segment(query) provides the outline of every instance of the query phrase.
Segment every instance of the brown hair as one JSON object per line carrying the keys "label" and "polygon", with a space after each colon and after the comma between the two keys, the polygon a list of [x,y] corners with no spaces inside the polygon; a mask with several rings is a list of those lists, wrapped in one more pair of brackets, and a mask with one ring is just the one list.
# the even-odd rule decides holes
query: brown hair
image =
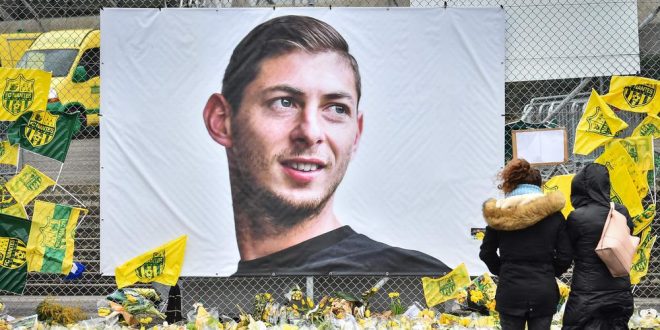
{"label": "brown hair", "polygon": [[305,16],[288,15],[274,18],[261,24],[248,33],[237,46],[234,50],[224,74],[222,92],[235,113],[240,106],[245,87],[257,77],[262,62],[267,59],[299,50],[312,53],[331,52],[336,52],[347,59],[354,73],[358,102],[361,95],[361,82],[357,60],[350,54],[348,45],[344,38],[330,25],[317,19]]}
{"label": "brown hair", "polygon": [[504,193],[508,193],[512,191],[520,184],[532,184],[537,186],[541,186],[542,180],[539,170],[534,168],[524,159],[513,159],[507,163],[507,164],[501,172],[499,173],[498,178],[502,180],[502,183],[498,185],[498,188],[502,190]]}

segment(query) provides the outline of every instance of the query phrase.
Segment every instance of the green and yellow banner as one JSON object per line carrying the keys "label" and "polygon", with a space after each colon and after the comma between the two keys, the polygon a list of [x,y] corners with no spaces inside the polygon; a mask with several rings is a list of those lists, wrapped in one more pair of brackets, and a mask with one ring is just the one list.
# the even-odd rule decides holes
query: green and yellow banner
{"label": "green and yellow banner", "polygon": [[21,204],[26,205],[47,188],[55,184],[55,181],[31,166],[26,164],[20,172],[9,180],[5,185],[6,188],[13,197]]}
{"label": "green and yellow banner", "polygon": [[573,178],[576,174],[569,174],[567,175],[558,175],[551,178],[543,185],[543,192],[547,193],[555,191],[560,191],[564,196],[566,200],[565,206],[561,211],[566,219],[570,213],[574,209],[571,203],[571,185]]}
{"label": "green and yellow banner", "polygon": [[639,284],[642,278],[647,274],[651,255],[651,250],[656,240],[657,236],[650,235],[651,228],[649,226],[642,235],[640,243],[633,258],[633,264],[631,268],[630,276],[631,284]]}
{"label": "green and yellow banner", "polygon": [[42,111],[29,111],[20,116],[17,120],[10,125],[7,130],[7,136],[10,142],[14,144],[20,144],[22,148],[29,150],[36,153],[59,161],[64,163],[70,144],[71,140],[74,134],[78,132],[81,126],[78,112],[69,114],[61,112],[52,112],[44,110]]}
{"label": "green and yellow banner", "polygon": [[445,301],[456,298],[460,291],[462,289],[471,283],[468,271],[464,263],[462,263],[449,273],[442,277],[436,279],[427,277],[423,277],[422,280],[424,295],[429,308]]}
{"label": "green and yellow banner", "polygon": [[660,111],[660,97],[658,94],[658,88],[660,81],[648,78],[632,76],[612,76],[608,94],[603,95],[603,99],[609,104],[619,109],[634,112],[656,114]]}
{"label": "green and yellow banner", "polygon": [[577,125],[575,141],[573,152],[575,154],[587,155],[597,148],[612,139],[617,132],[628,127],[627,123],[616,116],[613,111],[593,89],[585,108],[584,112]]}
{"label": "green and yellow banner", "polygon": [[22,294],[25,286],[27,275],[26,250],[26,245],[28,241],[30,226],[30,221],[18,218],[4,214],[0,214],[0,290],[4,290],[20,294]]}
{"label": "green and yellow banner", "polygon": [[2,100],[0,108],[0,121],[13,121],[26,111],[33,110],[41,110],[46,109],[52,73],[33,69],[0,68],[0,93],[2,93]]}
{"label": "green and yellow banner", "polygon": [[645,229],[651,224],[656,214],[656,203],[651,203],[642,213],[638,215],[633,217],[632,220],[634,226],[633,235],[637,235]]}
{"label": "green and yellow banner", "polygon": [[37,200],[34,205],[34,212],[31,223],[30,234],[27,249],[28,271],[33,272],[67,274],[69,273],[73,264],[73,260],[75,229],[77,225],[79,217],[86,215],[88,211],[85,209]]}
{"label": "green and yellow banner", "polygon": [[172,286],[177,283],[183,264],[187,239],[187,234],[180,237],[136,257],[119,266],[115,270],[115,276],[118,289],[138,282],[143,283],[157,282],[165,285]]}

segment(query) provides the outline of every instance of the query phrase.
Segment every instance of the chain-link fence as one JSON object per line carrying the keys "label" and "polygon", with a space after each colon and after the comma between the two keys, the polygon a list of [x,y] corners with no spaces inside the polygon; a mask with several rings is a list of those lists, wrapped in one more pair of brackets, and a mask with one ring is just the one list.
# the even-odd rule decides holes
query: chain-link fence
{"label": "chain-link fence", "polygon": [[[58,275],[30,273],[24,296],[100,296],[110,294],[115,287],[113,278],[101,276],[99,268],[100,235],[99,230],[99,105],[100,67],[99,12],[104,7],[223,7],[302,6],[491,6],[499,3],[486,0],[447,1],[427,0],[417,3],[407,0],[106,0],[64,1],[56,0],[1,0],[0,5],[0,67],[40,68],[54,73],[48,106],[80,114],[85,128],[75,137],[63,168],[55,161],[23,151],[20,160],[33,165],[52,177],[59,176],[60,188],[47,191],[43,199],[70,204],[82,203],[91,211],[77,229],[75,259],[88,267],[82,278],[68,282]],[[567,127],[570,147],[574,140],[575,129],[591,88],[602,94],[607,92],[610,75],[619,73],[637,53],[620,57],[605,55],[591,55],[583,49],[600,48],[583,29],[585,23],[570,19],[570,15],[547,16],[546,7],[559,6],[559,11],[574,12],[587,11],[593,19],[606,19],[612,22],[613,32],[623,16],[636,16],[639,27],[638,40],[614,34],[609,37],[624,45],[639,42],[640,76],[660,79],[660,17],[656,17],[660,6],[660,0],[632,1],[540,1],[512,1],[503,4],[507,15],[507,74],[511,76],[535,69],[543,76],[554,77],[553,72],[542,72],[561,66],[566,57],[575,56],[586,62],[602,60],[609,64],[600,70],[607,73],[600,76],[574,76],[568,79],[532,80],[509,79],[505,86],[505,114],[508,131],[531,125]],[[209,306],[217,306],[221,312],[229,314],[237,312],[237,305],[250,309],[254,295],[261,292],[280,294],[297,285],[318,297],[337,291],[360,293],[374,285],[380,278],[365,277],[328,276],[319,277],[182,278],[180,282],[184,310],[188,310],[194,302],[202,302]],[[519,30],[521,18],[529,23],[542,22],[547,26],[561,26],[575,35],[544,35],[526,44],[532,49],[525,50],[532,59],[546,59],[551,65],[535,68],[516,57],[521,53],[511,36],[525,36],[529,31]],[[393,277],[373,300],[375,309],[387,309],[386,291],[399,291],[404,304],[423,300],[421,283],[418,277]],[[638,298],[660,298],[660,275],[659,248],[654,248],[648,273],[633,293]],[[595,158],[571,155],[568,164],[543,168],[544,180],[556,174],[573,173]],[[565,38],[582,44],[572,53],[555,53],[543,46],[558,38]],[[633,128],[642,120],[643,114],[619,112],[620,116]],[[655,201],[656,189],[652,186],[650,195],[644,199],[645,207]],[[660,225],[656,219],[652,226],[652,234],[658,234]],[[8,178],[15,169],[11,168],[1,168]],[[612,10],[603,13],[600,4],[608,4]],[[511,140],[506,139],[506,153],[511,151]],[[0,133],[6,132],[7,123],[0,124]],[[570,274],[563,279],[570,280]]]}

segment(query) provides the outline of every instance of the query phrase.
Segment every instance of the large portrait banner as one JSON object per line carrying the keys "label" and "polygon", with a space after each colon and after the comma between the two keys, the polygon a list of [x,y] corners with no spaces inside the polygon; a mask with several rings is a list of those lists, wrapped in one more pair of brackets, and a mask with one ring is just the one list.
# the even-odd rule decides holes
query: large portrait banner
{"label": "large portrait banner", "polygon": [[486,271],[478,257],[479,241],[474,231],[485,226],[480,204],[495,193],[494,177],[502,165],[504,126],[504,11],[499,8],[460,9],[454,8],[280,8],[272,9],[103,9],[101,16],[101,96],[101,272],[113,276],[116,268],[135,256],[182,235],[188,236],[181,276],[324,275],[440,275],[463,262],[474,275]]}

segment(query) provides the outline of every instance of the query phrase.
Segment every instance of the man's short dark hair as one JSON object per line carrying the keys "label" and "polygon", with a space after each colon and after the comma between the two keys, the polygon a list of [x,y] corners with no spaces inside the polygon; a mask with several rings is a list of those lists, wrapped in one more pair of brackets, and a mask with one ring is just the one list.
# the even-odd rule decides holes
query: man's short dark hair
{"label": "man's short dark hair", "polygon": [[358,102],[361,95],[361,81],[357,61],[349,52],[349,48],[345,39],[330,25],[317,19],[305,16],[289,15],[274,18],[257,26],[244,37],[234,50],[224,75],[222,93],[228,101],[234,112],[240,107],[245,87],[257,77],[262,61],[297,50],[303,50],[311,53],[330,52],[337,52],[348,60],[354,72]]}

